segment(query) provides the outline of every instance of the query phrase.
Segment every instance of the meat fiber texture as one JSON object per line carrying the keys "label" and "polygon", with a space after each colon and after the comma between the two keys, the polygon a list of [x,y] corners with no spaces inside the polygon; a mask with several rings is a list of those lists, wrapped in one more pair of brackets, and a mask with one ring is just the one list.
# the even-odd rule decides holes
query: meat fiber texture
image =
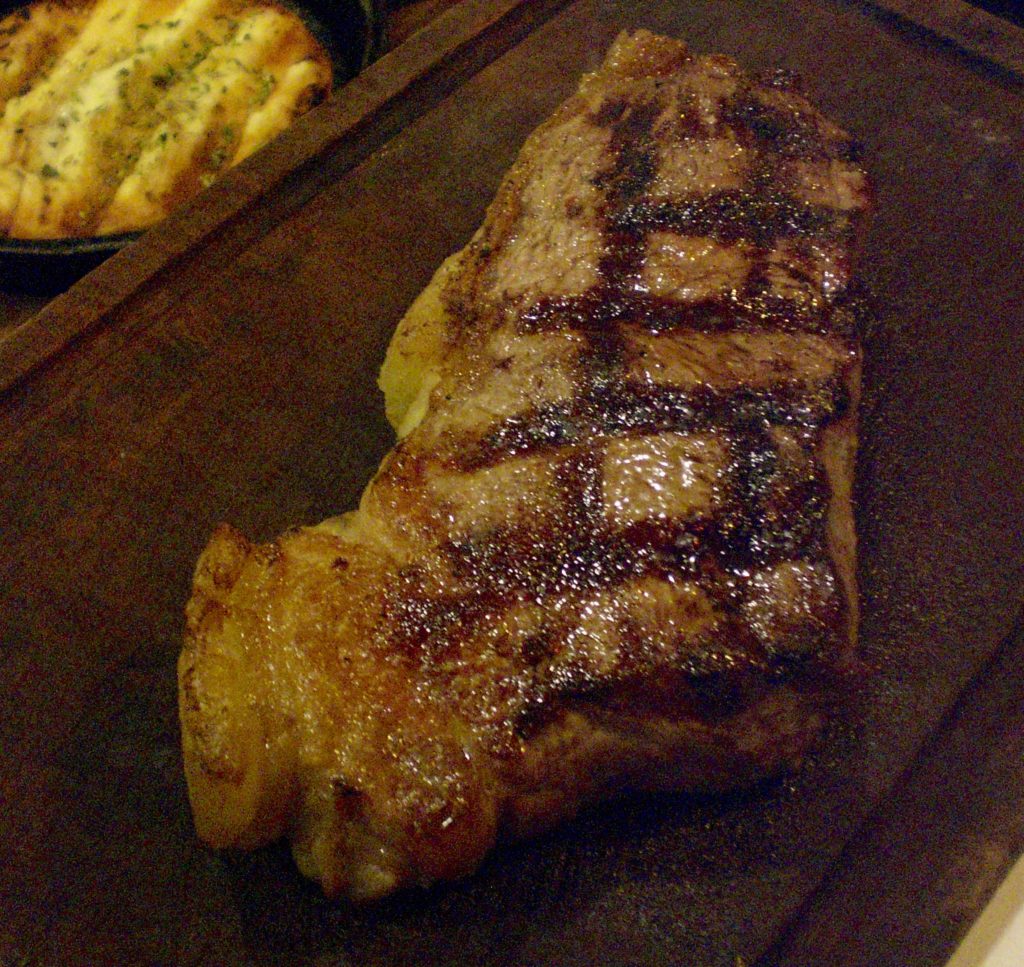
{"label": "meat fiber texture", "polygon": [[721,791],[796,767],[814,740],[854,664],[857,614],[851,497],[860,360],[850,283],[852,249],[870,192],[851,139],[810,105],[790,75],[751,78],[727,57],[692,55],[683,43],[641,30],[618,37],[599,70],[529,138],[469,245],[446,261],[396,329],[379,379],[398,439],[353,512],[257,546],[224,524],[198,562],[179,672],[185,766],[198,835],[214,847],[252,848],[288,836],[300,869],[330,893],[364,899],[473,872],[497,840],[535,835],[599,800],[636,790]]}

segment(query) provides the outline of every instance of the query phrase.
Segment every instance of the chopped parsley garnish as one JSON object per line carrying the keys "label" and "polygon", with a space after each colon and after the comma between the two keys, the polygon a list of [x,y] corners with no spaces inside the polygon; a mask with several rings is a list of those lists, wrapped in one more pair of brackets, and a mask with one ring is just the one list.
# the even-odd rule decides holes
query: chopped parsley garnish
{"label": "chopped parsley garnish", "polygon": [[262,105],[267,101],[274,88],[274,81],[272,76],[265,72],[261,72],[259,79],[259,88],[256,95],[256,101],[257,105]]}
{"label": "chopped parsley garnish", "polygon": [[159,73],[155,74],[152,78],[153,85],[159,88],[167,88],[171,86],[177,77],[178,72],[173,65],[168,64]]}
{"label": "chopped parsley garnish", "polygon": [[55,168],[48,164],[44,164],[41,169],[41,176],[44,178],[57,178],[60,176],[60,172]]}

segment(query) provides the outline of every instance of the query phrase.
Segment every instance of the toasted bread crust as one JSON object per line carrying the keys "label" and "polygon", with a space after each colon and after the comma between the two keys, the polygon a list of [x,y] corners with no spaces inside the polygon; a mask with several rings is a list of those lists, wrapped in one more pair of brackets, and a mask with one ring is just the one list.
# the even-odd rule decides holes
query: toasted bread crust
{"label": "toasted bread crust", "polygon": [[134,231],[153,224],[272,138],[331,90],[331,65],[327,53],[294,12],[270,0],[40,0],[0,20],[0,234],[21,239],[66,238]]}

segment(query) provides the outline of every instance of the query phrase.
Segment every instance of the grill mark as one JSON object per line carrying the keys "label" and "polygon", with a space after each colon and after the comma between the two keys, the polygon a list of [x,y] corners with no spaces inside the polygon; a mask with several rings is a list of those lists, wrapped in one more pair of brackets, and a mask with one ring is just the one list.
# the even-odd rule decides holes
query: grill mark
{"label": "grill mark", "polygon": [[[654,715],[680,722],[696,719],[709,723],[732,715],[764,696],[778,677],[772,660],[745,650],[748,636],[742,627],[724,623],[716,632],[716,641],[696,642],[685,654],[644,661],[645,639],[634,630],[625,630],[630,643],[624,647],[624,654],[638,654],[640,659],[626,663],[612,674],[597,676],[580,666],[558,665],[553,674],[539,677],[530,701],[515,715],[514,734],[528,741],[546,726],[567,702],[584,711],[590,718],[620,727],[623,721]],[[730,643],[723,646],[723,637]]]}
{"label": "grill mark", "polygon": [[[794,107],[787,110],[768,105],[756,97],[748,86],[741,86],[732,97],[723,102],[720,120],[731,127],[737,135],[767,148],[779,156],[789,159],[815,160],[834,156],[837,146],[822,135],[818,123],[812,115]],[[787,80],[784,75],[778,75],[778,80],[771,85],[778,90],[793,89],[792,77]]]}
{"label": "grill mark", "polygon": [[[604,252],[599,265],[602,282],[578,297],[542,298],[517,319],[518,332],[529,333],[569,329],[583,332],[611,328],[620,321],[641,321],[655,331],[760,329],[830,333],[835,310],[827,306],[809,307],[769,293],[768,256],[779,240],[809,239],[849,246],[853,237],[853,220],[847,212],[796,200],[780,183],[780,162],[783,157],[816,158],[827,149],[812,118],[767,107],[743,90],[723,105],[721,117],[756,154],[746,186],[676,202],[651,203],[641,197],[656,174],[657,147],[650,139],[650,128],[660,109],[653,101],[630,110],[620,101],[605,102],[592,119],[612,123],[612,146],[618,158],[609,171],[594,180],[606,194]],[[647,235],[657,230],[710,239],[727,246],[742,242],[753,246],[746,281],[739,292],[689,303],[629,291],[626,284],[640,274]],[[780,74],[774,86],[792,89],[795,80]],[[813,147],[805,154],[794,149],[801,145]],[[829,146],[832,156],[840,146]]]}
{"label": "grill mark", "polygon": [[714,522],[717,557],[727,569],[737,572],[774,565],[786,560],[820,557],[824,548],[826,515],[831,492],[823,470],[815,461],[809,474],[799,475],[780,464],[778,452],[764,427],[751,425],[730,440],[732,454],[730,462],[730,507]]}
{"label": "grill mark", "polygon": [[732,296],[715,297],[689,302],[637,293],[618,293],[610,299],[594,291],[581,296],[544,298],[522,314],[517,330],[524,335],[568,330],[581,331],[609,326],[616,323],[634,323],[656,333],[685,330],[702,333],[771,330],[786,333],[806,333],[820,335],[836,335],[835,328],[829,325],[831,313],[826,309],[770,295],[759,282],[756,288],[752,285]]}
{"label": "grill mark", "polygon": [[580,350],[577,361],[582,377],[582,387],[584,394],[592,394],[605,390],[621,381],[625,352],[625,343],[619,328],[610,324],[602,327],[592,326],[585,329],[586,343]]}
{"label": "grill mark", "polygon": [[406,635],[407,645],[414,647],[453,624],[472,624],[499,603],[526,596],[556,596],[603,591],[643,577],[692,580],[702,588],[724,613],[735,613],[742,599],[742,584],[751,567],[768,568],[785,562],[805,559],[819,547],[823,534],[824,514],[812,515],[812,526],[769,542],[751,544],[747,536],[761,526],[766,494],[762,494],[755,504],[722,517],[638,521],[618,529],[606,524],[595,525],[583,533],[564,520],[543,526],[503,524],[486,533],[450,543],[446,549],[454,574],[471,590],[453,599],[461,603],[449,606],[432,598],[421,605],[413,595],[401,611],[414,615],[420,640]]}
{"label": "grill mark", "polygon": [[[446,663],[458,660],[460,646],[480,622],[512,604],[541,597],[592,593],[647,576],[690,579],[710,597],[719,617],[703,645],[700,637],[686,643],[686,649],[644,661],[648,645],[636,626],[627,619],[620,624],[615,669],[596,676],[570,664],[559,663],[550,676],[541,667],[561,653],[574,626],[570,607],[563,616],[547,615],[544,627],[522,642],[521,659],[536,675],[527,703],[517,714],[515,729],[520,733],[556,700],[579,699],[642,679],[655,671],[671,675],[682,692],[671,706],[676,713],[704,716],[738,710],[772,682],[803,677],[825,659],[842,623],[842,601],[828,601],[828,618],[813,637],[805,635],[793,648],[787,637],[780,647],[761,645],[739,613],[749,572],[726,558],[730,539],[717,520],[638,522],[617,533],[605,528],[584,539],[568,528],[541,535],[529,528],[501,527],[485,537],[451,546],[450,557],[456,572],[473,590],[439,599],[403,593],[392,599],[397,606],[388,617],[401,619],[389,638],[389,651],[444,674]],[[802,556],[782,548],[776,557],[762,559],[765,567]]]}
{"label": "grill mark", "polygon": [[641,201],[629,205],[614,219],[613,230],[633,239],[654,231],[671,231],[681,235],[706,237],[722,244],[749,242],[769,252],[776,241],[792,238],[812,238],[829,241],[848,241],[850,236],[850,218],[846,212],[797,200],[781,189],[770,187],[767,191],[752,191],[748,189],[728,189],[705,196],[681,201],[656,203]]}
{"label": "grill mark", "polygon": [[613,163],[609,169],[595,177],[594,184],[605,193],[607,204],[613,208],[623,205],[641,196],[649,186],[656,173],[656,150],[649,137],[655,120],[663,107],[656,99],[628,106],[619,113],[611,128],[610,146],[613,156]]}
{"label": "grill mark", "polygon": [[[453,459],[454,466],[468,473],[512,456],[574,447],[556,468],[563,514],[521,525],[506,525],[445,547],[445,559],[464,589],[462,593],[433,598],[415,578],[389,595],[390,648],[433,660],[452,654],[481,620],[516,601],[540,601],[542,596],[600,591],[644,575],[691,579],[706,590],[721,617],[715,641],[685,657],[678,669],[691,692],[666,697],[677,710],[692,699],[701,715],[762,685],[779,663],[759,645],[739,614],[750,569],[821,552],[829,493],[822,469],[780,488],[778,458],[766,428],[778,425],[817,429],[842,416],[849,407],[847,388],[838,376],[814,386],[792,380],[761,390],[744,387],[728,392],[630,386],[623,383],[624,342],[619,323],[640,321],[654,332],[688,328],[711,331],[751,328],[836,334],[837,306],[811,311],[768,293],[766,260],[773,244],[783,238],[850,239],[850,219],[846,214],[796,201],[778,183],[780,158],[840,156],[848,146],[825,144],[811,118],[770,109],[745,92],[725,105],[722,116],[759,154],[746,188],[676,204],[655,204],[642,200],[656,174],[657,150],[650,133],[663,104],[607,100],[590,119],[612,129],[613,163],[594,183],[605,195],[600,283],[583,296],[542,300],[519,318],[520,333],[576,329],[586,340],[578,359],[580,393],[574,400],[538,408],[500,423],[477,446]],[[602,488],[603,440],[616,435],[711,430],[727,433],[731,452],[727,508],[710,519],[636,522],[616,531],[603,521]],[[642,267],[646,234],[658,230],[710,237],[725,245],[742,241],[756,247],[745,285],[737,296],[685,304],[626,291]],[[609,687],[609,680],[578,682],[565,668],[557,680],[539,683],[528,708],[545,705],[547,696],[578,695]],[[570,626],[548,619],[544,633],[530,636],[522,657],[533,666],[556,654]],[[630,676],[629,655],[641,655],[643,643],[624,628],[620,654],[627,656],[617,680]],[[687,114],[676,121],[692,135],[708,133]],[[779,78],[774,86],[789,90],[793,82]]]}
{"label": "grill mark", "polygon": [[531,455],[590,442],[594,438],[652,434],[666,432],[693,433],[711,430],[735,433],[750,426],[791,426],[814,430],[825,426],[848,413],[850,398],[845,382],[838,375],[815,385],[792,379],[763,389],[741,387],[724,392],[706,386],[690,391],[667,387],[637,387],[621,385],[591,391],[568,401],[541,406],[502,421],[473,447],[461,450],[454,458],[455,469],[467,473],[497,464],[510,457]]}
{"label": "grill mark", "polygon": [[450,658],[468,634],[491,609],[504,606],[501,597],[495,593],[433,595],[424,590],[425,576],[421,569],[409,568],[399,574],[394,585],[384,593],[381,617],[376,627],[384,632],[386,652],[410,658],[422,656],[434,661]]}
{"label": "grill mark", "polygon": [[709,635],[699,637],[682,653],[649,657],[644,636],[626,626],[622,647],[623,662],[612,673],[597,676],[577,666],[559,667],[554,675],[537,677],[529,702],[519,711],[514,723],[515,733],[528,741],[569,701],[596,720],[614,723],[651,714],[680,721],[696,719],[710,723],[736,714],[755,703],[784,681],[800,692],[813,695],[817,689],[847,691],[857,682],[858,667],[838,666],[830,659],[830,638],[843,621],[837,610],[843,603],[833,598],[820,636],[802,641],[799,649],[780,650],[762,647],[746,624],[727,615]]}
{"label": "grill mark", "polygon": [[[642,252],[632,239],[621,238],[611,229],[616,213],[644,194],[656,174],[656,148],[650,137],[653,124],[662,108],[656,99],[635,105],[613,102],[597,111],[597,118],[612,118],[610,145],[613,160],[608,170],[594,178],[594,185],[604,193],[603,229],[604,253],[598,265],[600,281],[592,291],[586,307],[613,301],[642,259]],[[618,328],[610,319],[602,319],[596,314],[588,317],[581,329],[587,343],[578,357],[583,394],[591,393],[612,383],[622,367],[624,344]]]}
{"label": "grill mark", "polygon": [[[543,596],[560,588],[603,587],[626,564],[623,553],[612,553],[612,542],[601,532],[604,446],[590,434],[590,447],[572,454],[557,467],[556,482],[561,493],[562,513],[556,529],[514,528],[447,546],[447,557],[455,573],[486,598],[515,590]],[[619,100],[604,103],[592,119],[596,124],[611,125],[610,149],[614,158],[608,170],[594,181],[605,196],[605,254],[600,263],[600,290],[604,298],[618,290],[642,257],[631,239],[614,237],[607,232],[615,213],[644,193],[656,173],[656,151],[649,134],[661,107],[656,100],[636,105]],[[582,396],[597,399],[621,379],[625,344],[618,327],[611,323],[597,324],[596,316],[584,330],[585,344],[577,359]],[[534,429],[555,446],[579,437],[579,428],[554,420]],[[556,637],[563,639],[569,628],[562,628]]]}
{"label": "grill mark", "polygon": [[[618,324],[638,325],[654,333],[683,331],[704,333],[760,332],[803,333],[830,338],[850,349],[855,345],[857,316],[861,313],[860,298],[848,288],[830,301],[818,300],[799,302],[770,292],[769,264],[766,258],[754,261],[740,290],[688,302],[631,291],[607,292],[598,288],[577,296],[545,297],[523,311],[517,322],[517,331],[524,335],[570,331],[581,333]],[[798,279],[807,271],[796,263],[788,266]]]}
{"label": "grill mark", "polygon": [[566,498],[565,512],[520,524],[507,523],[447,546],[447,558],[456,576],[475,594],[544,596],[596,592],[651,574],[662,579],[681,578],[697,581],[723,612],[736,614],[751,568],[766,568],[788,561],[820,557],[824,545],[829,489],[823,468],[814,459],[789,467],[782,460],[768,431],[751,418],[730,439],[731,458],[725,470],[729,494],[723,511],[693,518],[648,519],[621,526],[605,520],[599,454],[585,448],[568,455],[557,467],[556,479]]}
{"label": "grill mark", "polygon": [[603,486],[603,463],[604,447],[577,450],[560,463],[555,472],[556,485],[561,490],[563,507],[562,520],[568,522],[573,532],[585,539],[599,530],[603,512],[602,490]]}
{"label": "grill mark", "polygon": [[[515,574],[527,582],[521,589],[543,594],[544,589],[598,587],[626,579],[631,570],[630,555],[620,536],[610,537],[603,525],[603,470],[606,446],[602,437],[590,433],[587,446],[561,463],[555,476],[561,493],[562,515],[557,527],[539,538],[530,532],[498,543],[499,554],[495,561],[453,548],[452,559],[457,573],[468,566],[476,577]],[[610,301],[641,264],[643,249],[611,229],[615,214],[642,196],[656,175],[657,154],[650,133],[662,106],[656,99],[642,104],[609,107],[606,117],[613,119],[610,143],[613,160],[608,170],[595,179],[595,185],[604,193],[603,232],[605,251],[599,265],[601,301]],[[585,345],[578,356],[581,397],[592,399],[608,395],[621,381],[626,346],[620,328],[609,320],[600,325],[596,316],[582,329]],[[552,634],[551,648],[557,651],[572,629],[566,622]],[[520,554],[505,559],[505,551],[523,551],[530,564],[520,572]],[[493,554],[497,546],[491,541],[489,554]]]}
{"label": "grill mark", "polygon": [[[606,591],[633,579],[689,580],[709,596],[719,616],[711,651],[742,640],[751,657],[778,676],[798,671],[805,662],[824,656],[845,622],[844,602],[837,591],[828,598],[816,635],[792,641],[792,631],[766,646],[755,640],[739,613],[752,565],[764,569],[787,561],[816,558],[823,538],[823,513],[814,516],[814,529],[786,544],[776,541],[753,556],[745,548],[746,537],[759,523],[751,518],[734,525],[720,518],[638,521],[617,532],[603,526],[584,536],[564,522],[540,530],[508,524],[445,548],[454,572],[468,590],[439,595],[428,592],[422,570],[408,569],[384,595],[383,627],[387,629],[386,653],[433,668],[458,659],[461,646],[480,624],[505,612],[513,603]],[[571,607],[563,618],[547,615],[543,629],[528,635],[521,645],[521,660],[533,667],[559,654],[571,625]],[[618,650],[622,661],[614,678],[628,677],[631,655],[644,653],[643,641],[631,641],[624,625]],[[694,654],[679,668],[697,682],[707,674]]]}
{"label": "grill mark", "polygon": [[[751,559],[743,546],[745,529],[715,518],[640,521],[617,531],[593,524],[599,500],[579,504],[574,522],[557,519],[544,528],[503,525],[490,533],[450,545],[447,558],[466,591],[435,598],[423,589],[423,573],[413,568],[387,598],[388,651],[444,674],[445,664],[458,659],[460,647],[478,625],[516,602],[538,600],[542,597],[593,593],[648,576],[691,580],[709,596],[719,616],[708,642],[692,641],[685,652],[660,657],[657,669],[675,675],[681,691],[675,713],[705,716],[737,710],[771,682],[805,675],[826,657],[842,620],[841,602],[830,602],[830,619],[818,635],[801,643],[801,648],[762,646],[739,614]],[[622,686],[655,670],[642,662],[646,644],[626,620],[619,629],[618,661],[613,672],[596,676],[560,664],[555,675],[547,678],[538,666],[560,653],[573,626],[570,608],[563,617],[547,615],[544,628],[528,636],[520,654],[526,665],[539,670],[527,702],[517,715],[515,729],[520,733],[556,700],[575,699]],[[809,548],[776,544],[757,555],[761,568],[804,557]],[[589,481],[582,490],[593,492],[595,477],[584,464],[564,467],[565,474],[580,474]],[[770,472],[748,476],[748,493],[770,486]],[[588,534],[578,530],[579,519],[592,521]],[[763,492],[746,508],[763,506]]]}
{"label": "grill mark", "polygon": [[449,551],[455,574],[483,590],[502,595],[525,593],[547,596],[600,591],[643,575],[651,558],[657,553],[653,545],[632,543],[629,532],[614,533],[601,527],[581,534],[569,526],[538,530],[529,526],[511,526],[505,525],[487,534],[450,545]]}

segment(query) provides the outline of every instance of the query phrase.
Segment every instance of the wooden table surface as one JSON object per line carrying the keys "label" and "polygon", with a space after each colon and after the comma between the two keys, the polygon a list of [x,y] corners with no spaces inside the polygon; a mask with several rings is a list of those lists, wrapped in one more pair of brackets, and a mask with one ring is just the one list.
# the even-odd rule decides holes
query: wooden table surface
{"label": "wooden table surface", "polygon": [[[792,0],[642,0],[464,0],[409,39],[255,158],[0,341],[0,749],[0,963],[630,964],[940,966],[1024,842],[1024,590],[1024,309],[1019,240],[1024,236],[1022,33],[961,5]],[[798,69],[818,103],[863,140],[879,194],[862,273],[878,305],[865,337],[867,371],[857,495],[864,651],[875,670],[857,704],[800,776],[749,795],[702,801],[656,796],[610,805],[539,841],[501,850],[472,880],[360,910],[326,902],[297,876],[281,848],[238,859],[212,855],[194,840],[180,768],[173,671],[191,568],[213,525],[225,518],[259,540],[350,507],[390,442],[374,380],[391,329],[441,259],[467,240],[523,139],[597,62],[616,31],[636,23],[683,37],[698,50],[727,52],[749,67]]]}

